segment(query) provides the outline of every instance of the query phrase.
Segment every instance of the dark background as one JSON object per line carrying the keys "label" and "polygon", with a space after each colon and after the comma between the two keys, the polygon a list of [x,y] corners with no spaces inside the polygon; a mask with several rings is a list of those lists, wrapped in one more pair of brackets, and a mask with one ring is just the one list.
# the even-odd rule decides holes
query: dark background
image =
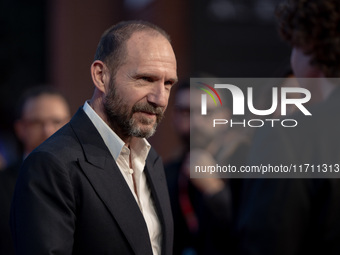
{"label": "dark background", "polygon": [[[1,95],[0,106],[1,121],[0,132],[11,133],[17,99],[26,88],[37,85],[49,84],[61,90],[69,100],[73,114],[92,95],[93,89],[89,70],[98,41],[104,30],[113,24],[125,19],[144,19],[155,23],[165,29],[171,36],[178,63],[178,75],[181,80],[198,73],[205,73],[210,76],[225,77],[282,77],[289,63],[290,47],[279,39],[276,27],[274,10],[278,0],[158,0],[52,0],[48,1],[38,0],[27,1],[23,0],[0,0],[0,91]],[[149,140],[165,160],[169,159],[178,146],[178,141],[171,127],[171,110],[173,102],[172,96],[165,119],[154,136]]]}

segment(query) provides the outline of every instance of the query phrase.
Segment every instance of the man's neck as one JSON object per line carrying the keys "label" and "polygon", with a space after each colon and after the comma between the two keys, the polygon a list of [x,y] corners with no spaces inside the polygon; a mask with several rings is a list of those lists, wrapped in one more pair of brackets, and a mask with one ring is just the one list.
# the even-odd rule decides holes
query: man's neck
{"label": "man's neck", "polygon": [[121,132],[120,128],[114,125],[114,123],[110,123],[104,111],[104,108],[100,97],[93,97],[89,102],[89,104],[91,107],[106,124],[122,139],[129,148],[129,144],[130,145],[132,137],[124,135],[123,132]]}

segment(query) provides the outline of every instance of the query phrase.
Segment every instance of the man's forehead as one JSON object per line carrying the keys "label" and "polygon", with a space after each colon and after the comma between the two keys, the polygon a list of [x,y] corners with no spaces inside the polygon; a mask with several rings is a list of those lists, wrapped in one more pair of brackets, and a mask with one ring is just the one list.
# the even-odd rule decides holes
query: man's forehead
{"label": "man's forehead", "polygon": [[157,37],[164,38],[164,40],[168,41],[168,39],[162,35],[162,34],[155,30],[149,29],[145,29],[147,30],[142,30],[133,32],[128,40],[129,42],[131,39],[136,40],[146,38],[153,38]]}
{"label": "man's forehead", "polygon": [[25,103],[25,106],[30,104],[33,105],[43,102],[52,102],[50,101],[63,103],[62,104],[66,103],[63,97],[57,94],[40,94],[42,95],[37,95],[39,96],[29,98]]}
{"label": "man's forehead", "polygon": [[165,45],[169,44],[172,49],[172,47],[170,43],[163,35],[156,31],[151,31],[148,30],[144,31],[138,31],[133,33],[126,43],[126,48],[128,52],[134,52],[147,50],[151,50],[154,49],[150,46],[156,44],[160,45],[161,44]]}
{"label": "man's forehead", "polygon": [[127,43],[126,52],[126,56],[123,62],[128,65],[134,65],[138,67],[136,72],[144,72],[146,73],[151,70],[156,66],[158,67],[170,68],[174,70],[174,74],[168,74],[175,80],[177,80],[177,75],[176,71],[177,67],[176,58],[173,50],[171,45],[168,41],[163,35],[159,34],[158,35],[145,33],[137,32],[134,36],[136,37],[131,37]]}
{"label": "man's forehead", "polygon": [[26,101],[23,110],[23,115],[29,115],[33,114],[37,112],[49,111],[54,110],[51,112],[55,112],[60,111],[60,109],[68,113],[68,108],[67,103],[64,98],[59,95],[55,94],[43,94],[36,97],[31,98]]}

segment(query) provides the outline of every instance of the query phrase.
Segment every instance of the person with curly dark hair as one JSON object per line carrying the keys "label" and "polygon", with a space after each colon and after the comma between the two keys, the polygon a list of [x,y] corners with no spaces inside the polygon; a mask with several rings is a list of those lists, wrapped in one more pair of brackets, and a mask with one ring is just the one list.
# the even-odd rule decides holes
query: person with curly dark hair
{"label": "person with curly dark hair", "polygon": [[[292,47],[291,64],[294,71],[294,76],[302,78],[321,78],[325,77],[332,78],[340,77],[340,1],[336,0],[317,0],[313,1],[301,0],[288,0],[279,5],[276,12],[278,19],[279,32],[282,38],[290,43]],[[323,82],[317,84],[307,85],[307,87],[312,93],[312,102],[322,101],[328,97],[335,86],[323,80]]]}
{"label": "person with curly dark hair", "polygon": [[320,174],[312,177],[305,172],[307,164],[314,167],[323,166],[339,166],[340,158],[340,120],[338,112],[340,108],[340,88],[339,84],[340,70],[340,0],[286,0],[277,9],[280,35],[291,44],[293,49],[291,57],[292,69],[300,84],[309,90],[317,103],[308,108],[312,115],[307,117],[300,112],[290,116],[300,124],[295,128],[262,128],[255,134],[253,144],[250,150],[248,165],[282,165],[304,166],[302,175],[283,178],[248,179],[244,180],[244,186],[239,213],[236,225],[238,241],[238,254],[284,255],[303,254],[340,254],[340,176]]}
{"label": "person with curly dark hair", "polygon": [[304,55],[309,58],[309,62],[313,68],[314,73],[306,73],[303,77],[313,77],[322,74],[327,77],[340,77],[340,1],[336,0],[316,0],[312,1],[306,0],[288,0],[279,5],[276,13],[278,17],[279,30],[281,37],[290,43],[293,48],[293,57],[299,54]]}

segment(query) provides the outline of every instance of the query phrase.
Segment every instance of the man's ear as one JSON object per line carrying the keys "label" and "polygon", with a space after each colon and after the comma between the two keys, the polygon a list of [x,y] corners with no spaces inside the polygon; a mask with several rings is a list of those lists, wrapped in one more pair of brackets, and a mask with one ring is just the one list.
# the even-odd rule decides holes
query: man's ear
{"label": "man's ear", "polygon": [[91,68],[91,74],[93,82],[97,89],[102,92],[105,93],[108,85],[109,78],[109,74],[108,70],[106,66],[103,62],[99,60],[96,60],[92,63]]}

